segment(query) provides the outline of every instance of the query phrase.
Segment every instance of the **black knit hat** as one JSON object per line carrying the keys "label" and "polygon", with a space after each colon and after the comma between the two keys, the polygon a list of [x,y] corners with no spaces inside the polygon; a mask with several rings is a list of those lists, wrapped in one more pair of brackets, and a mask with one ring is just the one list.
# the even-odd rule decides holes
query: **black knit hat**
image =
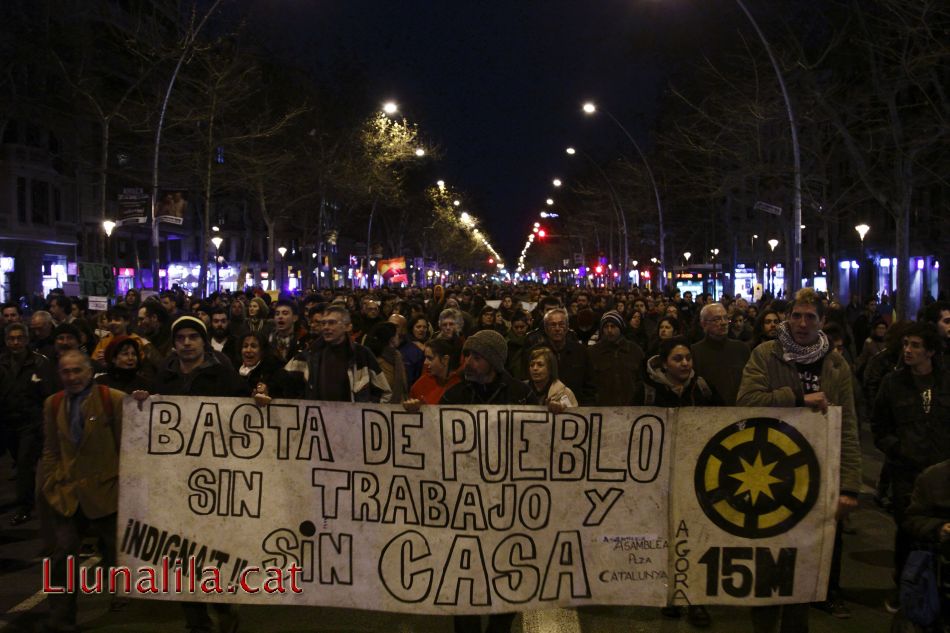
{"label": "black knit hat", "polygon": [[199,319],[192,316],[183,316],[175,320],[171,329],[171,333],[173,340],[179,329],[188,328],[196,330],[206,343],[208,339],[208,335],[206,325]]}

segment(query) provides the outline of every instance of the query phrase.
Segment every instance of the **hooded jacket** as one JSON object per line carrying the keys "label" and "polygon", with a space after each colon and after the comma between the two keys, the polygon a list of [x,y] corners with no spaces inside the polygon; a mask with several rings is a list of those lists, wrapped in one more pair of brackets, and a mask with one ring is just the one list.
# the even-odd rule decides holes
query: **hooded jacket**
{"label": "hooded jacket", "polygon": [[692,370],[689,378],[680,391],[663,369],[658,355],[650,358],[646,363],[645,378],[644,382],[638,385],[634,398],[635,404],[645,406],[671,407],[700,406],[722,406],[722,400],[710,386]]}
{"label": "hooded jacket", "polygon": [[[348,340],[344,343],[350,346],[347,373],[351,402],[366,402],[389,403],[392,398],[391,388],[376,358],[369,349]],[[285,386],[284,397],[296,397],[312,400],[320,400],[319,385],[320,368],[327,345],[322,341],[311,351],[297,354],[285,366],[283,371],[290,376]]]}

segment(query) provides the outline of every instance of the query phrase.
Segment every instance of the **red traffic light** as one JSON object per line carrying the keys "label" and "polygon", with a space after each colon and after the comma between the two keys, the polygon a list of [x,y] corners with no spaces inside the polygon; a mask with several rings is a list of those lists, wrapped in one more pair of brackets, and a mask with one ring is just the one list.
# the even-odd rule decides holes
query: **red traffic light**
{"label": "red traffic light", "polygon": [[540,239],[544,239],[546,237],[546,233],[545,229],[541,228],[538,232],[538,236]]}
{"label": "red traffic light", "polygon": [[488,264],[494,264],[495,262],[494,258],[490,257],[488,259]]}
{"label": "red traffic light", "polygon": [[598,265],[595,267],[595,271],[598,275],[603,273],[603,267],[602,265]]}

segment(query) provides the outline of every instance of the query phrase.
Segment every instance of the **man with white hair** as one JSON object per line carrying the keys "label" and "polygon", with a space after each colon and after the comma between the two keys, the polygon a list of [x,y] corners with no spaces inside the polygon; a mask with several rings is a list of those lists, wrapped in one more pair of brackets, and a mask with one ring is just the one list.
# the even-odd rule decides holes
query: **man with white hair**
{"label": "man with white hair", "polygon": [[725,307],[719,302],[706,304],[700,312],[700,325],[704,333],[704,338],[690,347],[696,374],[704,379],[721,397],[725,406],[735,406],[744,367],[750,356],[750,348],[742,341],[728,339],[729,321]]}

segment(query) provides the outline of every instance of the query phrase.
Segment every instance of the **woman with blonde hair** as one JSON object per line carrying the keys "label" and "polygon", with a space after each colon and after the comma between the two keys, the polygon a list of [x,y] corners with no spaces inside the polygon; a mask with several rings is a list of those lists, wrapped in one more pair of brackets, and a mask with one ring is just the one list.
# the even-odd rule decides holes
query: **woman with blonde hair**
{"label": "woman with blonde hair", "polygon": [[529,355],[527,385],[530,391],[529,402],[547,407],[552,413],[559,413],[570,407],[577,407],[578,403],[573,391],[558,379],[558,365],[556,356],[550,348],[542,347],[531,351]]}

